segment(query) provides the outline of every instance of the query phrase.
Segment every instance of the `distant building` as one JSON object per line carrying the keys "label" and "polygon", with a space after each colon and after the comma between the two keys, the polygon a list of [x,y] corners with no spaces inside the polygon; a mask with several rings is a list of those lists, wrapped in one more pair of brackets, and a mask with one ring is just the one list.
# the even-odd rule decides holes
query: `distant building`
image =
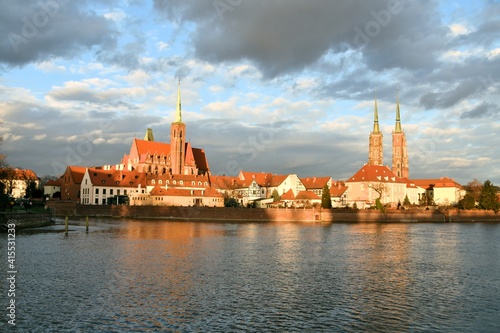
{"label": "distant building", "polygon": [[398,177],[409,178],[409,167],[407,147],[405,134],[401,126],[400,112],[399,99],[399,95],[398,93],[396,108],[396,120],[395,129],[392,134],[392,170],[394,174]]}
{"label": "distant building", "polygon": [[464,190],[463,186],[458,183],[453,179],[445,177],[442,177],[438,179],[415,179],[410,181],[421,189],[421,194],[420,199],[424,204],[449,205],[454,205],[465,196],[466,191]]}
{"label": "distant building", "polygon": [[55,180],[51,179],[47,181],[44,185],[44,196],[48,197],[50,199],[54,198],[54,195],[58,193],[60,195],[56,198],[60,198],[62,180],[63,179],[59,178]]}
{"label": "distant building", "polygon": [[40,186],[40,181],[38,177],[35,172],[29,169],[9,168],[2,168],[0,171],[0,188],[3,194],[6,194],[14,198],[23,198],[29,195],[29,190],[30,186],[36,189]]}

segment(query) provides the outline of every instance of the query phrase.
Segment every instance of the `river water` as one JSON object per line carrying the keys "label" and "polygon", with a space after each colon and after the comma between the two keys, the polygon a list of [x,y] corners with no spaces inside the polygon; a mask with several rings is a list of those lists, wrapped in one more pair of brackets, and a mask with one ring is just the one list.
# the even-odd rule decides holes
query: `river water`
{"label": "river water", "polygon": [[[42,232],[19,232],[16,236],[16,328],[10,326],[4,310],[0,331],[31,332],[500,332],[500,223],[440,224],[420,223],[362,224],[240,223],[202,223],[122,220],[92,220],[88,235],[83,224],[71,225],[67,237],[59,224]],[[2,289],[3,309],[7,307],[6,258],[7,239],[4,233],[2,244]]]}

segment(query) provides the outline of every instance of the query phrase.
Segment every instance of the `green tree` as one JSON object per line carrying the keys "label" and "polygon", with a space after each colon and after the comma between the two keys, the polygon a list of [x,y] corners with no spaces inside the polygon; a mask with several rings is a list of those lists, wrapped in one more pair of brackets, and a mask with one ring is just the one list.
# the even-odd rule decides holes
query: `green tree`
{"label": "green tree", "polygon": [[403,205],[411,205],[411,203],[407,195],[406,195],[404,199]]}
{"label": "green tree", "polygon": [[328,209],[332,208],[331,198],[330,191],[328,184],[325,184],[322,190],[322,194],[321,205],[322,208]]}
{"label": "green tree", "polygon": [[271,195],[271,198],[272,196],[274,202],[280,201],[280,196],[277,190],[278,189],[274,189]]}
{"label": "green tree", "polygon": [[463,199],[459,200],[458,205],[459,208],[462,209],[469,210],[474,208],[475,206],[475,199],[472,193],[466,193]]}
{"label": "green tree", "polygon": [[499,211],[500,207],[500,203],[498,202],[498,198],[496,189],[492,183],[487,179],[484,183],[479,196],[479,207],[486,210],[491,210],[495,211],[495,213]]}

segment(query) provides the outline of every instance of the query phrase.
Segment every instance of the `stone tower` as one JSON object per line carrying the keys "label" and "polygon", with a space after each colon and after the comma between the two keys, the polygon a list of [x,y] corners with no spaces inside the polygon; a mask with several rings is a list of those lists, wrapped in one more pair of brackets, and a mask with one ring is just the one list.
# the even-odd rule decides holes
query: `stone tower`
{"label": "stone tower", "polygon": [[398,90],[396,109],[396,120],[395,129],[392,133],[392,169],[393,173],[399,177],[405,178],[409,178],[409,167],[408,160],[406,139],[405,134],[401,126],[400,112],[399,97],[399,92]]}
{"label": "stone tower", "polygon": [[376,165],[383,166],[383,135],[379,128],[377,100],[375,100],[374,113],[374,123],[373,130],[370,134],[369,139],[369,148],[368,165]]}
{"label": "stone tower", "polygon": [[183,174],[184,172],[185,157],[186,135],[186,125],[182,121],[181,107],[180,84],[180,79],[179,81],[177,101],[175,121],[171,125],[170,148],[170,154],[171,162],[172,174]]}

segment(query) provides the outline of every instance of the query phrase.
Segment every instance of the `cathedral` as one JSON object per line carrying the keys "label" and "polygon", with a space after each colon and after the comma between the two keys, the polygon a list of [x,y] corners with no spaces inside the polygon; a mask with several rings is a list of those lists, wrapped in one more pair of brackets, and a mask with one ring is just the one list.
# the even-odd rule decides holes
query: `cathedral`
{"label": "cathedral", "polygon": [[[405,132],[402,130],[400,113],[399,94],[398,94],[396,106],[396,119],[395,128],[392,133],[392,171],[397,177],[404,178],[409,178],[409,167]],[[374,121],[373,130],[370,134],[369,139],[369,144],[368,165],[383,166],[383,135],[380,130],[378,118],[378,111],[377,100],[375,100],[374,111]]]}
{"label": "cathedral", "polygon": [[177,176],[181,175],[202,176],[209,176],[210,172],[206,155],[203,149],[192,147],[190,143],[186,141],[186,125],[182,120],[181,98],[180,91],[180,82],[179,84],[177,98],[175,121],[171,123],[170,134],[170,143],[155,142],[152,129],[147,129],[144,139],[134,139],[129,154],[124,156],[121,163],[129,171],[136,170],[141,173],[146,173],[150,175]]}

